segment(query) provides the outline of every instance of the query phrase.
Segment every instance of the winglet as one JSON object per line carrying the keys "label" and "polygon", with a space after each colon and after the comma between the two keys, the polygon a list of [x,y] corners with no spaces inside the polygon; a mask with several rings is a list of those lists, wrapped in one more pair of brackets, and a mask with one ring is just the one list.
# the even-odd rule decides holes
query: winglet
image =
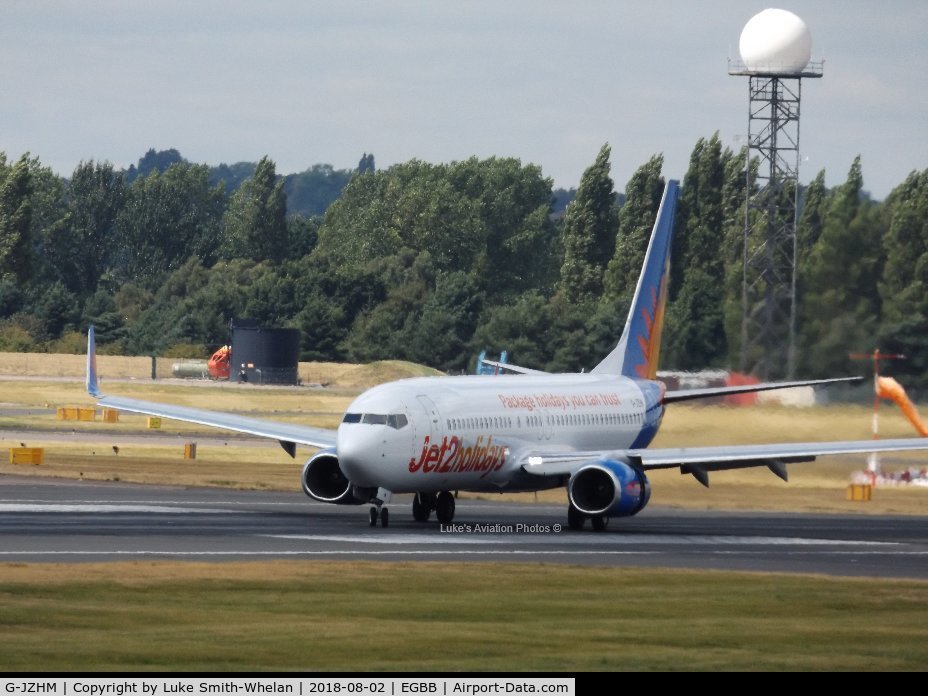
{"label": "winglet", "polygon": [[655,379],[659,357],[664,316],[667,299],[671,248],[676,204],[679,193],[679,182],[670,179],[666,184],[624,330],[618,344],[608,356],[591,371],[597,373],[620,375],[641,379]]}
{"label": "winglet", "polygon": [[101,396],[99,388],[97,373],[96,357],[95,334],[93,325],[91,324],[88,330],[87,364],[86,375],[86,384],[87,392],[92,396],[96,398]]}

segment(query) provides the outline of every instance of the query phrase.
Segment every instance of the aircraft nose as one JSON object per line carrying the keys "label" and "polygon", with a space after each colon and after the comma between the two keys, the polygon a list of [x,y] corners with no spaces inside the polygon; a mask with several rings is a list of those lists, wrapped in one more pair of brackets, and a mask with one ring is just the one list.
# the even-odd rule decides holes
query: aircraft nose
{"label": "aircraft nose", "polygon": [[337,448],[339,464],[344,474],[354,483],[360,485],[381,485],[394,465],[406,466],[411,448],[411,428],[407,427],[398,429],[385,424],[361,423],[344,423],[339,427],[337,435]]}
{"label": "aircraft nose", "polygon": [[339,427],[337,434],[337,447],[338,459],[346,474],[350,476],[348,468],[354,468],[359,464],[377,454],[379,439],[374,427],[360,424],[344,424]]}

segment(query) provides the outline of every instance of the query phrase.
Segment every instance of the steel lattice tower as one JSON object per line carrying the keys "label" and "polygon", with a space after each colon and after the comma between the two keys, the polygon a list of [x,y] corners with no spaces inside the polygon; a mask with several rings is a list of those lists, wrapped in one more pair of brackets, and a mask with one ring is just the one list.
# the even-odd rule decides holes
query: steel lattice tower
{"label": "steel lattice tower", "polygon": [[[746,196],[743,245],[742,315],[740,369],[766,379],[785,376],[792,377],[795,369],[796,282],[796,231],[799,213],[800,111],[802,78],[820,78],[823,74],[822,63],[809,63],[801,72],[785,73],[749,70],[742,64],[729,61],[729,75],[749,77],[748,154],[746,168]],[[785,347],[787,361],[785,372],[782,359]]]}

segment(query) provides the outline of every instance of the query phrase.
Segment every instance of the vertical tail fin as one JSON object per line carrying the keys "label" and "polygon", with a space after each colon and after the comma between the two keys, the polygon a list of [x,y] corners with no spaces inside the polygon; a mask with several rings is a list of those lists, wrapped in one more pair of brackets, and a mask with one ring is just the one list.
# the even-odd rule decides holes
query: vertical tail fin
{"label": "vertical tail fin", "polygon": [[666,185],[624,330],[618,344],[608,356],[591,371],[595,373],[613,374],[642,379],[655,379],[659,357],[664,316],[668,293],[671,248],[675,210],[679,191],[679,182],[670,179]]}

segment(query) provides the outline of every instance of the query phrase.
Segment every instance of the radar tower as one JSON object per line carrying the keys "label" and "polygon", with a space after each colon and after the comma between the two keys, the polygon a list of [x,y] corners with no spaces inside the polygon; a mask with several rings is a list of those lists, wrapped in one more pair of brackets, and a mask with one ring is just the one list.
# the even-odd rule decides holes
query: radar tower
{"label": "radar tower", "polygon": [[[804,22],[794,14],[785,10],[767,9],[750,19],[742,31],[739,45],[741,62],[729,60],[728,75],[749,77],[748,146],[745,176],[746,197],[743,242],[742,315],[740,355],[740,371],[755,374],[765,379],[794,376],[796,359],[796,293],[797,229],[799,210],[799,129],[802,78],[822,78],[823,62],[811,62],[811,36]],[[784,343],[787,347],[785,371],[782,361]]]}

